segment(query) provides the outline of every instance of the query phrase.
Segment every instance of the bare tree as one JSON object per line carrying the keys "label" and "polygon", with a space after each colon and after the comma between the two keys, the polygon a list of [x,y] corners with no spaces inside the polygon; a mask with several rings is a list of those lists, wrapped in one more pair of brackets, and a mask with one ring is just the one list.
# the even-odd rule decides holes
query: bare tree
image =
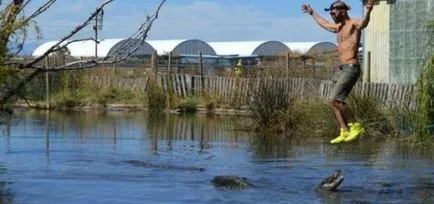
{"label": "bare tree", "polygon": [[151,15],[146,17],[143,22],[136,31],[129,38],[131,43],[120,47],[116,50],[114,55],[123,56],[118,59],[111,59],[108,55],[107,57],[95,58],[83,60],[79,60],[57,66],[52,66],[48,67],[44,65],[39,65],[40,62],[50,55],[64,49],[72,43],[80,41],[91,40],[98,41],[98,39],[88,38],[71,40],[75,35],[91,24],[94,19],[99,15],[103,8],[115,0],[106,0],[90,14],[90,16],[68,34],[63,37],[54,45],[49,48],[46,52],[27,63],[11,62],[12,57],[20,51],[25,40],[25,34],[22,38],[22,43],[18,43],[18,52],[11,54],[8,49],[8,44],[11,40],[11,37],[21,30],[25,33],[28,26],[36,17],[45,12],[57,1],[55,0],[47,0],[35,11],[26,17],[18,19],[19,15],[22,11],[32,0],[13,0],[5,7],[4,12],[0,13],[0,69],[10,68],[23,70],[24,69],[29,69],[33,71],[14,87],[10,88],[0,99],[0,105],[7,103],[10,99],[18,94],[18,92],[24,88],[26,84],[40,74],[47,72],[56,72],[68,70],[73,70],[91,68],[95,67],[101,64],[108,64],[120,62],[128,58],[136,52],[140,47],[144,45],[149,32],[154,22],[158,17],[160,11],[166,0],[162,0],[155,12]]}

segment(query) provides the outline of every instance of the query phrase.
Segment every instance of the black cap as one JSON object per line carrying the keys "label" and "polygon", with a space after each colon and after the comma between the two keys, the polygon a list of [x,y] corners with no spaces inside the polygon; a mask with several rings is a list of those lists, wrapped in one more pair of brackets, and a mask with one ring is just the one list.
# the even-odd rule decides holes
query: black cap
{"label": "black cap", "polygon": [[324,8],[325,11],[329,11],[333,9],[342,9],[349,10],[349,7],[343,2],[339,0],[338,0],[334,2],[329,6],[331,7],[327,8]]}

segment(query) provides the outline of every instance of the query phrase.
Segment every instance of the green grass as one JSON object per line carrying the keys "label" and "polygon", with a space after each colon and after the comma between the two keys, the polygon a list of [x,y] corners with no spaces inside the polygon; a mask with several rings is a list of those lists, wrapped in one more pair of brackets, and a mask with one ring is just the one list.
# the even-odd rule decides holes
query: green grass
{"label": "green grass", "polygon": [[260,78],[257,84],[257,88],[255,85],[250,86],[251,99],[248,102],[248,106],[250,111],[254,129],[259,132],[280,133],[286,133],[291,132],[296,129],[299,123],[299,119],[301,116],[301,111],[298,110],[294,99],[286,90],[282,83],[280,83],[275,80],[268,80],[264,78]]}

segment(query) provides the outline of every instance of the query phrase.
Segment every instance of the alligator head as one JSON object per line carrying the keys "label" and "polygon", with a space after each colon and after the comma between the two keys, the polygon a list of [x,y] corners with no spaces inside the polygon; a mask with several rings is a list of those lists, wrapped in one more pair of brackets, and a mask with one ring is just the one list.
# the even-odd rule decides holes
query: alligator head
{"label": "alligator head", "polygon": [[223,187],[231,189],[242,188],[249,187],[247,186],[252,186],[247,180],[247,178],[243,177],[236,176],[232,175],[224,175],[220,176],[215,176],[212,181],[213,185],[217,187]]}
{"label": "alligator head", "polygon": [[333,174],[326,178],[321,182],[317,188],[318,189],[332,191],[336,191],[339,186],[343,181],[345,176],[341,175],[341,170],[337,169]]}

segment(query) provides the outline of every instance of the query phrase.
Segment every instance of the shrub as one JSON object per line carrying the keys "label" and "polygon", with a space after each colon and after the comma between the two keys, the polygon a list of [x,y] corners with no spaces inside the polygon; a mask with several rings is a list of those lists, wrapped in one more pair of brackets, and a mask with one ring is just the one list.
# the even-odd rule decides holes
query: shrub
{"label": "shrub", "polygon": [[165,92],[157,86],[156,81],[152,80],[150,82],[146,93],[147,97],[147,104],[150,111],[155,112],[159,112],[163,111],[166,107],[167,97]]}
{"label": "shrub", "polygon": [[296,128],[300,114],[295,104],[295,101],[286,90],[284,84],[277,80],[263,78],[259,78],[256,85],[251,86],[250,94],[250,98],[248,101],[248,105],[254,124],[256,130],[269,132],[278,133],[289,131]]}
{"label": "shrub", "polygon": [[361,122],[365,130],[365,135],[373,137],[377,136],[381,136],[393,134],[397,131],[395,123],[389,109],[377,98],[372,96],[366,95],[360,95],[352,93],[348,99],[348,104],[353,111],[357,121]]}

